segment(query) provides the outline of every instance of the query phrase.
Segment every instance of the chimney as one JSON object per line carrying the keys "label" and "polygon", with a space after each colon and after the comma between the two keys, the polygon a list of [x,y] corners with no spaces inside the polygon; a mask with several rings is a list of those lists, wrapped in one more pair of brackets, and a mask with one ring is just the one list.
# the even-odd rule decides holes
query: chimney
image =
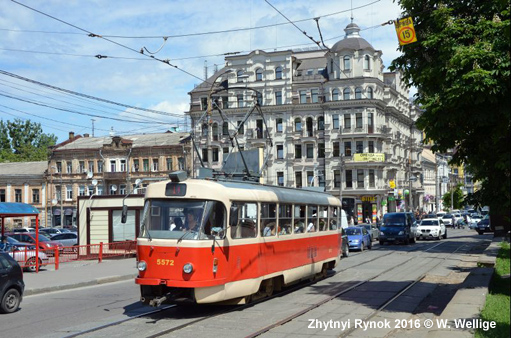
{"label": "chimney", "polygon": [[73,131],[70,131],[69,134],[69,138],[70,140],[74,139],[75,135]]}
{"label": "chimney", "polygon": [[86,138],[90,137],[89,136],[89,134],[88,133],[84,133],[83,137],[84,136]]}

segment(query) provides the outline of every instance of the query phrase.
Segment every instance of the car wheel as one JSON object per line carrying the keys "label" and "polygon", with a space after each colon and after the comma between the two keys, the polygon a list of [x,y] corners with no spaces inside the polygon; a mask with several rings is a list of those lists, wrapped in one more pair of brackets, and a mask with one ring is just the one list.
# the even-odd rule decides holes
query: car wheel
{"label": "car wheel", "polygon": [[416,243],[416,238],[417,237],[413,236],[410,242],[413,244]]}
{"label": "car wheel", "polygon": [[363,252],[364,250],[364,243],[362,242],[361,244],[360,251]]}
{"label": "car wheel", "polygon": [[3,296],[1,300],[0,308],[0,312],[5,313],[11,313],[16,311],[19,307],[19,305],[21,301],[21,296],[18,290],[17,290],[13,288],[8,290],[7,291]]}
{"label": "car wheel", "polygon": [[380,240],[379,243],[380,245],[384,245],[384,241]]}
{"label": "car wheel", "polygon": [[447,233],[446,231],[443,235],[443,239],[447,239]]}
{"label": "car wheel", "polygon": [[367,247],[370,251],[372,248],[372,243],[369,243]]}
{"label": "car wheel", "polygon": [[349,257],[349,249],[348,245],[345,249],[344,251],[343,249],[342,257],[346,258]]}
{"label": "car wheel", "polygon": [[[28,271],[32,272],[36,272],[36,258],[34,257],[32,257],[28,259],[26,263],[26,267],[25,267]],[[39,258],[39,267],[43,266],[42,265],[42,262]]]}

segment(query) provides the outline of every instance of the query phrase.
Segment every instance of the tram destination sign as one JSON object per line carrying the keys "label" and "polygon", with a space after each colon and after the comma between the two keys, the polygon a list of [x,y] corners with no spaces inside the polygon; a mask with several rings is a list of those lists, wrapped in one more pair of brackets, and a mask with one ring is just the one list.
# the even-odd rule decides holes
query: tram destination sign
{"label": "tram destination sign", "polygon": [[171,182],[166,185],[165,195],[168,196],[185,196],[186,194],[186,184],[182,183],[175,183]]}
{"label": "tram destination sign", "polygon": [[355,162],[384,162],[385,160],[385,154],[383,153],[356,153],[353,158]]}

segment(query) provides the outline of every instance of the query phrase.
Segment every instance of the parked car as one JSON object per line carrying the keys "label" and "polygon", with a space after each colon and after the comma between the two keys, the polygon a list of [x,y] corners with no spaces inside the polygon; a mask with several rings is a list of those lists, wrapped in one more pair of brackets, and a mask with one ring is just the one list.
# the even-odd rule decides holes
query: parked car
{"label": "parked car", "polygon": [[16,228],[12,230],[15,233],[20,233],[31,232],[35,232],[36,229],[34,228],[23,227],[21,228]]}
{"label": "parked car", "polygon": [[489,216],[484,218],[476,224],[478,225],[477,226],[476,231],[481,235],[485,233],[486,232],[493,232],[493,231],[490,226],[490,220]]}
{"label": "parked car", "polygon": [[417,239],[427,239],[434,238],[439,240],[442,238],[447,239],[447,231],[445,226],[442,221],[440,221],[436,218],[423,219],[420,223],[417,230]]}
{"label": "parked car", "polygon": [[443,218],[444,215],[445,217],[446,212],[438,212],[437,211],[436,216],[438,220],[442,220]]}
{"label": "parked car", "polygon": [[379,232],[380,232],[378,228],[375,224],[363,224],[359,225],[362,226],[367,230],[370,235],[372,241],[374,241],[378,240],[379,236]]}
{"label": "parked car", "polygon": [[446,227],[451,226],[453,226],[453,215],[451,214],[445,214],[442,218],[442,220],[444,224]]}
{"label": "parked car", "polygon": [[414,224],[414,218],[412,218],[412,213],[402,212],[397,212],[393,213],[388,213],[384,215],[382,225],[380,228],[379,241],[380,245],[382,245],[386,242],[403,242],[406,244],[410,243],[415,243],[416,230],[416,226]]}
{"label": "parked car", "polygon": [[24,289],[23,275],[22,270],[18,263],[8,254],[0,251],[0,276],[2,276],[0,279],[0,313],[11,313],[17,311],[22,300]]}
{"label": "parked car", "polygon": [[[47,237],[39,233],[39,248],[42,250],[50,250],[58,247],[60,252],[62,250],[62,245],[58,242],[52,241]],[[9,236],[21,242],[29,243],[34,244],[36,243],[36,233],[15,233],[13,234],[6,234]],[[53,253],[47,252],[51,255]]]}
{"label": "parked car", "polygon": [[36,251],[34,245],[32,249],[25,248],[17,246],[12,248],[14,249],[7,253],[19,263],[21,264],[26,271],[35,272],[37,267],[36,264],[36,257],[39,257],[39,266],[42,266],[48,263],[48,256],[43,251],[39,251],[37,256]]}
{"label": "parked car", "polygon": [[476,229],[477,227],[477,223],[482,220],[482,216],[478,214],[474,215],[472,215],[471,220],[471,222],[469,224],[469,228],[472,229]]}
{"label": "parked car", "polygon": [[7,241],[11,246],[19,248],[21,250],[25,248],[27,248],[27,250],[35,250],[35,245],[28,243],[19,242],[19,241],[11,237],[7,236]]}
{"label": "parked car", "polygon": [[61,229],[57,228],[41,228],[40,227],[39,232],[49,237],[51,237],[53,235],[62,233]]}
{"label": "parked car", "polygon": [[[66,251],[66,247],[70,247],[77,246],[78,244],[78,238],[77,233],[71,232],[67,233],[64,233],[56,234],[51,237],[51,240],[54,241],[61,243],[64,248],[64,251]],[[76,250],[71,250],[74,251]]]}
{"label": "parked car", "polygon": [[369,234],[365,227],[359,226],[349,227],[345,229],[346,233],[348,237],[349,246],[350,250],[355,249],[362,251],[366,248],[371,249],[372,247],[371,239]]}

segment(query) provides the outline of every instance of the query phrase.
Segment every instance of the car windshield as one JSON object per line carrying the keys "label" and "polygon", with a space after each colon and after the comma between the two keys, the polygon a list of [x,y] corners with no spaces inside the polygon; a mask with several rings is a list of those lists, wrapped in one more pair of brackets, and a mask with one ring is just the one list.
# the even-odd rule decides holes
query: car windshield
{"label": "car windshield", "polygon": [[349,235],[361,235],[361,229],[355,228],[347,228],[346,230],[346,234]]}
{"label": "car windshield", "polygon": [[197,200],[157,199],[145,201],[142,219],[142,232],[140,237],[144,238],[173,239],[193,240],[218,238],[222,237],[225,231],[226,217],[226,210],[223,203],[215,201]]}
{"label": "car windshield", "polygon": [[22,243],[17,240],[11,237],[7,236],[7,239],[8,243],[15,245],[16,244],[20,244]]}
{"label": "car windshield", "polygon": [[449,218],[449,219],[453,217],[451,214],[447,214],[442,217],[445,219]]}
{"label": "car windshield", "polygon": [[[46,242],[51,240],[47,239],[49,238],[41,234],[39,234],[39,241],[42,242]],[[33,236],[35,237],[35,233]]]}
{"label": "car windshield", "polygon": [[384,226],[390,227],[397,226],[401,227],[405,226],[406,223],[405,218],[404,216],[387,216],[389,217],[384,217],[384,222],[383,220]]}
{"label": "car windshield", "polygon": [[425,220],[421,221],[420,225],[438,225],[438,221],[432,220]]}

